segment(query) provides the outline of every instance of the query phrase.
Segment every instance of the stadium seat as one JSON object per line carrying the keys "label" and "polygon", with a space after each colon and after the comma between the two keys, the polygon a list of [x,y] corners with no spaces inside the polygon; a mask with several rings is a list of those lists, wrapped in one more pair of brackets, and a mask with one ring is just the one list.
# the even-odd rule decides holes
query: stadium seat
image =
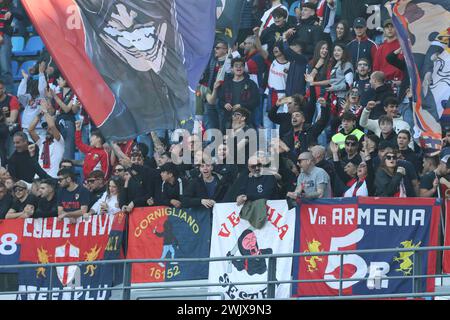
{"label": "stadium seat", "polygon": [[17,73],[14,77],[13,76],[14,80],[19,80],[19,82],[22,78],[22,74],[21,70],[25,70],[28,73],[29,68],[33,67],[37,62],[36,60],[28,60],[30,61],[25,61],[20,67],[17,71]]}
{"label": "stadium seat", "polygon": [[23,37],[19,36],[14,36],[11,38],[12,44],[12,52],[14,56],[16,52],[20,52],[24,50],[25,43],[25,39]]}
{"label": "stadium seat", "polygon": [[34,36],[30,38],[29,38],[24,49],[24,50],[16,52],[14,56],[35,56],[39,54],[44,48],[44,44],[39,36]]}

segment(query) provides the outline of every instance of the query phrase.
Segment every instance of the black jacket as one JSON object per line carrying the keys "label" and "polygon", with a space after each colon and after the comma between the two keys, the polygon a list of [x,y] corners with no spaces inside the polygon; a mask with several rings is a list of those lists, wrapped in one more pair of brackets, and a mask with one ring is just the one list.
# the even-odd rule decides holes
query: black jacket
{"label": "black jacket", "polygon": [[314,53],[315,46],[322,38],[323,29],[319,26],[315,24],[317,20],[316,15],[305,20],[300,20],[298,26],[297,24],[296,30],[295,37],[301,41],[305,43],[306,47],[302,52],[307,56],[309,60],[313,57]]}
{"label": "black jacket", "polygon": [[279,195],[277,183],[275,176],[271,175],[263,175],[259,177],[250,177],[247,175],[243,180],[243,182],[239,190],[239,195],[245,194],[248,200],[252,201],[260,199],[264,199],[273,200],[278,199]]}
{"label": "black jacket", "polygon": [[388,175],[384,169],[379,168],[376,173],[375,178],[375,196],[387,197],[391,197],[395,194],[400,191],[400,186],[402,179],[404,176],[399,173],[395,173],[395,175],[393,176]]}
{"label": "black jacket", "polygon": [[214,174],[213,175],[217,182],[217,186],[213,197],[210,197],[208,194],[205,182],[201,176],[194,178],[187,187],[186,192],[182,197],[183,207],[190,208],[195,207],[202,206],[201,201],[203,199],[211,199],[217,202],[221,202],[223,199],[228,188],[228,185],[224,181],[221,176]]}
{"label": "black jacket", "polygon": [[[321,116],[319,120],[313,125],[305,124],[302,131],[296,132],[292,129],[286,134],[282,137],[282,141],[290,148],[289,157],[291,159],[296,163],[298,156],[302,153],[308,151],[308,147],[312,144],[310,143],[317,141],[318,136],[320,135],[327,125],[330,117],[330,108],[326,106],[321,108]],[[300,145],[296,146],[294,140],[294,133],[298,138]]]}
{"label": "black jacket", "polygon": [[[32,183],[36,174],[42,179],[53,179],[42,169],[37,160],[37,154],[35,157],[31,157],[28,151],[23,152],[19,152],[15,151],[9,159],[8,162],[8,170],[12,177],[16,180],[23,180],[29,183]],[[38,154],[38,151],[35,152]]]}
{"label": "black jacket", "polygon": [[375,90],[374,95],[370,98],[374,101],[378,103],[377,104],[370,114],[370,119],[378,119],[380,116],[385,114],[384,106],[384,102],[386,98],[391,96],[395,96],[390,86],[386,84],[384,84],[376,89]]}
{"label": "black jacket", "polygon": [[130,180],[128,186],[125,190],[127,195],[125,202],[129,202],[133,201],[135,205],[139,207],[143,206],[147,206],[147,200],[152,197],[155,197],[157,185],[158,187],[161,183],[161,179],[159,171],[155,169],[150,168],[143,166],[133,165],[129,170],[132,178]]}
{"label": "black jacket", "polygon": [[172,186],[170,183],[163,182],[157,186],[155,192],[155,196],[154,200],[156,205],[173,206],[169,201],[174,200],[182,201],[182,198],[187,188],[187,184],[185,180],[181,178],[177,178]]}

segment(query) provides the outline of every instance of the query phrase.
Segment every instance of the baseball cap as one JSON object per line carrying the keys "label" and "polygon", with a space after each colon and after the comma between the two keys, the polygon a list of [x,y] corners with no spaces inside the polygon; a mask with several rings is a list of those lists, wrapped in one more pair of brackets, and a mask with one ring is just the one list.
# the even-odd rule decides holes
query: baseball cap
{"label": "baseball cap", "polygon": [[386,19],[383,23],[383,27],[385,27],[389,24],[393,25],[392,19]]}
{"label": "baseball cap", "polygon": [[15,182],[13,186],[13,188],[20,187],[18,188],[28,189],[28,186],[26,182],[22,180],[18,180],[20,181]]}
{"label": "baseball cap", "polygon": [[354,28],[362,27],[366,27],[367,24],[365,19],[361,17],[359,17],[355,19],[353,25]]}

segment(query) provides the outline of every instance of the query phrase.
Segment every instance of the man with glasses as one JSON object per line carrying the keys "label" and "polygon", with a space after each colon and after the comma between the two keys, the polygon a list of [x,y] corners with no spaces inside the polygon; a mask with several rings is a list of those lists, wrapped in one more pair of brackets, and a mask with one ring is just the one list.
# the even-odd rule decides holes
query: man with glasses
{"label": "man with glasses", "polygon": [[75,173],[70,169],[61,169],[58,173],[58,181],[60,188],[57,196],[58,214],[58,219],[62,220],[65,218],[70,218],[73,223],[78,218],[88,213],[88,208],[90,195],[88,190],[82,186],[77,184],[75,178]]}
{"label": "man with glasses", "polygon": [[104,179],[104,173],[99,170],[95,170],[90,173],[85,181],[85,187],[89,190],[90,194],[89,209],[98,201],[106,190],[106,182]]}
{"label": "man with glasses", "polygon": [[352,87],[357,89],[359,93],[360,99],[360,104],[364,106],[368,103],[369,93],[371,91],[370,78],[371,68],[369,60],[365,58],[360,58],[357,63],[357,67],[355,73],[353,85]]}
{"label": "man with glasses", "polygon": [[249,158],[248,163],[248,167],[249,173],[242,182],[243,182],[239,190],[239,195],[236,199],[237,204],[240,205],[244,204],[247,201],[253,201],[261,199],[265,199],[270,200],[277,199],[279,196],[277,181],[274,175],[262,175],[262,168],[263,166],[256,155]]}
{"label": "man with glasses", "polygon": [[294,200],[299,197],[315,199],[316,198],[331,198],[331,188],[329,175],[322,169],[315,166],[311,152],[302,152],[298,158],[297,164],[301,168],[301,172],[297,180],[297,186],[295,192],[287,192],[287,197]]}
{"label": "man with glasses", "polygon": [[13,187],[14,199],[11,207],[6,215],[5,219],[25,219],[33,217],[34,212],[37,206],[37,198],[31,194],[28,190],[28,186],[24,181],[20,180],[15,183]]}

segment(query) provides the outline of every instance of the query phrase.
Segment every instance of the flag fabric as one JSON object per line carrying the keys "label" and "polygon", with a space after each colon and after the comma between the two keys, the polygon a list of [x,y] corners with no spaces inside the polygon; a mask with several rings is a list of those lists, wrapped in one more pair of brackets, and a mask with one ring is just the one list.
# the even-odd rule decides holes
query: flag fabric
{"label": "flag fabric", "polygon": [[404,56],[411,82],[415,128],[415,136],[426,153],[431,154],[441,150],[442,145],[441,140],[441,125],[445,127],[450,126],[450,84],[448,80],[450,68],[449,34],[448,23],[450,19],[450,3],[445,0],[434,0],[430,1],[416,0],[390,1],[386,5],[391,15]]}
{"label": "flag fabric", "polygon": [[[267,201],[266,209],[267,221],[261,229],[256,229],[250,225],[249,221],[240,218],[240,212],[242,208],[233,203],[215,204],[213,211],[213,221],[210,257],[241,256],[293,253],[295,222],[295,209],[289,209],[286,200]],[[263,282],[268,280],[268,259],[246,259],[227,261],[210,262],[209,271],[209,283],[221,283],[221,287],[210,287],[209,292],[214,293],[222,292],[227,300],[254,299],[262,299],[267,298],[267,285],[263,284],[253,285],[239,285],[240,282]],[[276,259],[275,278],[279,281],[287,281],[291,280],[292,258]],[[275,298],[290,298],[290,284],[285,284],[276,285]]]}
{"label": "flag fabric", "polygon": [[411,279],[387,279],[382,277],[405,277],[413,275],[434,275],[436,271],[436,251],[424,251],[414,256],[414,251],[394,252],[355,253],[342,255],[342,270],[341,266],[341,255],[318,256],[313,253],[358,250],[401,248],[415,248],[436,246],[438,241],[438,230],[440,210],[439,200],[426,198],[360,198],[344,198],[303,201],[298,207],[298,212],[295,245],[295,252],[311,253],[312,255],[294,259],[293,275],[295,280],[322,280],[323,282],[298,283],[293,286],[293,296],[338,296],[340,287],[339,278],[348,279],[342,283],[342,295],[359,295],[434,292],[434,279],[417,278],[415,282]]}
{"label": "flag fabric", "polygon": [[192,114],[189,87],[195,88],[208,61],[214,40],[215,20],[214,3],[210,0],[50,0],[45,1],[21,0],[37,30],[60,69],[93,120],[105,137],[116,140],[124,140],[158,129],[173,129],[179,126],[180,121],[188,119]]}
{"label": "flag fabric", "polygon": [[245,0],[216,0],[216,14],[217,20],[216,31],[217,37],[227,41],[229,45],[233,45],[237,38],[239,31],[241,19],[241,15]]}
{"label": "flag fabric", "polygon": [[[16,220],[0,220],[0,265],[17,265],[19,264],[21,248],[22,236],[23,221],[18,219]],[[15,273],[18,271],[15,269],[0,269],[0,273]]]}
{"label": "flag fabric", "polygon": [[[211,210],[204,208],[180,209],[164,207],[135,208],[130,216],[127,259],[152,259],[199,258],[207,258],[209,254],[211,231]],[[145,283],[208,279],[208,263],[186,262],[176,262],[174,263],[145,263],[133,264],[132,273],[132,283]]]}
{"label": "flag fabric", "polygon": [[[60,222],[55,218],[33,219],[22,220],[22,243],[20,255],[20,262],[26,264],[38,264],[75,262],[86,262],[102,260],[114,260],[120,258],[122,251],[122,242],[126,219],[125,214],[119,213],[115,215],[93,215],[88,222],[81,219],[72,225],[67,218]],[[122,280],[120,274],[123,269],[123,264],[91,265],[78,266],[74,264],[72,265],[54,267],[52,271],[50,267],[28,268],[19,270],[19,289],[21,293],[16,296],[18,300],[106,300],[111,296],[111,291],[107,289],[114,285],[115,275],[120,282]],[[35,293],[32,291],[45,291],[51,287],[62,291],[53,293]],[[99,289],[94,291],[81,291],[81,289]]]}

